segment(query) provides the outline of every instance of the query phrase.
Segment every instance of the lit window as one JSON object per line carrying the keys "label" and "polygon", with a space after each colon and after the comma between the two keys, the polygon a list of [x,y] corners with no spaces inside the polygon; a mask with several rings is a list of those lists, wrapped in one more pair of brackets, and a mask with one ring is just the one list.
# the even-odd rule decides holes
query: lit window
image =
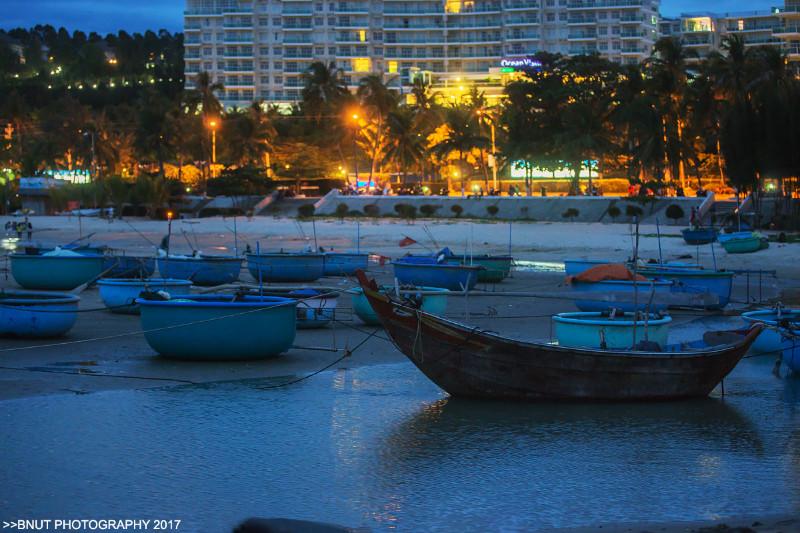
{"label": "lit window", "polygon": [[364,57],[360,58],[352,58],[352,70],[355,72],[370,72],[371,68],[371,63],[369,58]]}
{"label": "lit window", "polygon": [[358,34],[359,36],[359,41],[362,42],[366,42],[366,30],[359,30]]}
{"label": "lit window", "polygon": [[398,62],[396,61],[388,61],[388,72],[391,73],[397,73],[398,71]]}

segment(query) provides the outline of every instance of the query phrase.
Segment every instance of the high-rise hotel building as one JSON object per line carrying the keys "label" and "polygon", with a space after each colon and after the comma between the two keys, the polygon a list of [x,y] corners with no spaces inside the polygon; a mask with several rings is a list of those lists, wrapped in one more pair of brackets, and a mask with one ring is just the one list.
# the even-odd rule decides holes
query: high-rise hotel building
{"label": "high-rise hotel building", "polygon": [[302,74],[313,61],[333,62],[344,72],[346,82],[353,88],[364,75],[379,74],[399,88],[407,88],[418,75],[438,86],[458,86],[470,81],[500,80],[505,65],[540,51],[575,55],[595,52],[618,63],[639,63],[649,55],[658,35],[659,0],[223,0],[187,0],[185,14],[186,86],[192,86],[197,72],[206,71],[226,86],[221,99],[226,105],[244,105],[256,99],[286,103],[298,101],[303,84]]}

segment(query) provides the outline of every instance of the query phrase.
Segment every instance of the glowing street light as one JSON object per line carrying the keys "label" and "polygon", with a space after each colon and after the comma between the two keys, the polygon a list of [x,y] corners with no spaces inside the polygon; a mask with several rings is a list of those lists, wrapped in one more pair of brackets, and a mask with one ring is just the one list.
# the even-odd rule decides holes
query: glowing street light
{"label": "glowing street light", "polygon": [[218,127],[218,123],[215,118],[208,121],[208,127],[210,128],[212,137],[212,165],[216,165],[216,131]]}

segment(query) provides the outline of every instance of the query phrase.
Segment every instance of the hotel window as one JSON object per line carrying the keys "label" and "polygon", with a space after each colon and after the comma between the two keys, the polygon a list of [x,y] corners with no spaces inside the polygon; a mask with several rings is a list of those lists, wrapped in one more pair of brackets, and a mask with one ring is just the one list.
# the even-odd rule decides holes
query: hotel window
{"label": "hotel window", "polygon": [[277,69],[282,69],[283,67],[282,61],[275,61],[274,64],[274,68]]}
{"label": "hotel window", "polygon": [[548,13],[546,17],[547,21],[550,22],[554,22],[555,20],[555,14],[553,13]]}
{"label": "hotel window", "polygon": [[273,25],[276,26],[281,26],[281,18],[279,17],[274,17],[273,20]]}
{"label": "hotel window", "polygon": [[282,84],[283,82],[283,77],[279,75],[278,76],[274,76],[274,82],[277,84]]}
{"label": "hotel window", "polygon": [[737,22],[737,25],[738,31],[744,31],[744,21],[743,19],[739,19]]}

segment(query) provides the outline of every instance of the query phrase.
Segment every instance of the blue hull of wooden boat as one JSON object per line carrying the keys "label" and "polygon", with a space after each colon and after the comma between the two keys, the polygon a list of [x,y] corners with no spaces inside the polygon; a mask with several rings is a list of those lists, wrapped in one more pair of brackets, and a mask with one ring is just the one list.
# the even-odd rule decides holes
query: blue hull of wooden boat
{"label": "blue hull of wooden boat", "polygon": [[190,294],[192,282],[187,280],[154,278],[144,280],[140,279],[102,278],[97,283],[102,301],[111,312],[122,314],[139,314],[140,310],[135,301],[143,291],[165,291],[173,297]]}
{"label": "blue hull of wooden boat", "polygon": [[566,276],[575,276],[593,267],[612,263],[612,261],[604,260],[573,259],[572,259],[564,260]]}
{"label": "blue hull of wooden boat", "polygon": [[368,266],[369,254],[363,253],[349,253],[327,252],[324,255],[324,276],[353,276],[357,270],[367,270]]}
{"label": "blue hull of wooden boat", "polygon": [[98,277],[104,271],[104,259],[100,256],[51,256],[16,254],[10,256],[12,274],[16,282],[25,289],[40,290],[71,290]]}
{"label": "blue hull of wooden boat", "polygon": [[[447,307],[447,298],[446,289],[431,287],[420,287],[417,291],[409,290],[401,290],[401,294],[403,298],[410,299],[421,303],[420,309],[427,313],[439,316],[444,315]],[[356,288],[348,291],[351,296],[351,301],[354,312],[365,324],[375,326],[380,325],[380,321],[364,293],[362,288]],[[385,294],[394,293],[395,288],[387,286],[380,287],[380,292]],[[445,294],[422,294],[422,292],[441,292]]]}
{"label": "blue hull of wooden boat", "polygon": [[[645,282],[641,281],[637,282],[629,281],[606,280],[595,282],[573,282],[572,286],[575,291],[590,293],[628,293],[629,297],[622,301],[607,301],[593,298],[587,294],[586,298],[581,298],[575,301],[576,307],[582,311],[604,311],[612,307],[626,312],[641,311],[646,311],[651,292],[654,288],[656,294],[662,294],[670,292],[672,283],[664,281]],[[667,304],[653,303],[648,310],[653,313],[661,312],[667,310]],[[638,288],[638,306],[634,304],[634,288]]]}
{"label": "blue hull of wooden boat", "polygon": [[80,298],[75,295],[60,293],[52,293],[28,291],[0,291],[0,336],[9,336],[35,338],[54,337],[66,334],[75,325]]}
{"label": "blue hull of wooden boat", "polygon": [[681,231],[684,241],[690,245],[702,245],[711,243],[717,240],[718,230],[714,228],[704,228],[694,229],[688,228]]}
{"label": "blue hull of wooden boat", "polygon": [[296,301],[288,298],[247,296],[241,301],[231,301],[231,296],[205,295],[195,295],[167,301],[148,301],[139,299],[135,302],[141,307],[141,324],[148,344],[161,356],[178,359],[224,361],[262,359],[277,356],[291,347],[296,335]]}
{"label": "blue hull of wooden boat", "polygon": [[400,284],[408,285],[443,288],[455,291],[472,290],[478,281],[478,274],[482,267],[477,266],[441,264],[436,263],[436,258],[406,257],[393,262],[394,274]]}
{"label": "blue hull of wooden boat", "polygon": [[641,268],[638,273],[648,278],[672,281],[671,291],[675,293],[696,294],[694,295],[710,294],[716,296],[719,301],[717,305],[706,306],[710,309],[723,309],[730,301],[732,288],[733,272],[662,268]]}
{"label": "blue hull of wooden boat", "polygon": [[172,257],[168,258],[161,257],[157,259],[158,270],[161,277],[165,278],[189,280],[195,285],[206,286],[214,286],[237,282],[239,278],[242,262],[241,258],[225,256],[217,257],[187,258]]}
{"label": "blue hull of wooden boat", "polygon": [[560,346],[575,347],[601,348],[601,342],[605,341],[605,348],[612,349],[631,349],[634,345],[634,329],[636,343],[644,340],[646,335],[648,341],[654,342],[663,349],[667,344],[669,328],[672,318],[668,316],[663,317],[651,314],[648,321],[638,320],[635,325],[631,315],[611,318],[598,312],[579,312],[577,313],[561,313],[552,317],[555,324],[556,337]]}
{"label": "blue hull of wooden boat", "polygon": [[[748,327],[757,322],[766,324],[770,326],[777,327],[779,320],[787,320],[791,323],[799,324],[798,329],[800,329],[800,309],[783,309],[779,316],[776,310],[771,309],[744,312],[741,317]],[[781,352],[782,348],[782,337],[778,330],[772,329],[764,329],[752,345],[751,350],[755,353],[768,353],[777,354]]]}
{"label": "blue hull of wooden boat", "polygon": [[272,282],[309,282],[317,280],[324,275],[325,263],[325,256],[321,253],[264,253],[260,254],[247,254],[247,266],[250,273],[257,281]]}

